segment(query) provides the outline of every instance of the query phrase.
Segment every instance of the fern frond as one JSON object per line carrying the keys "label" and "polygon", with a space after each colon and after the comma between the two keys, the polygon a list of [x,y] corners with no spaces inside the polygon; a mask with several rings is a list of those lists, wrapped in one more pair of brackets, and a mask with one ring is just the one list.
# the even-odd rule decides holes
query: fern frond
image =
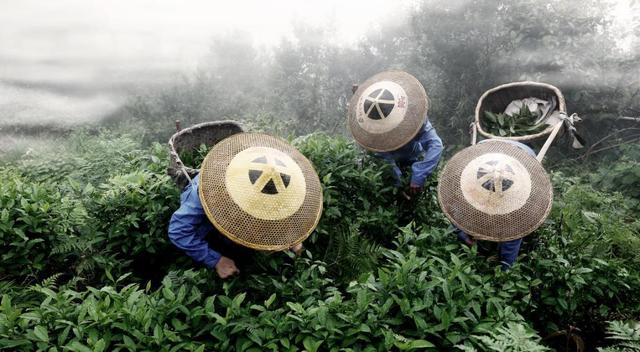
{"label": "fern frond", "polygon": [[362,273],[367,272],[373,269],[380,255],[380,245],[373,242],[362,235],[357,224],[352,224],[345,228],[340,228],[331,234],[331,239],[325,253],[325,261],[329,263],[330,269],[338,272],[341,277],[349,279],[354,277]]}
{"label": "fern frond", "polygon": [[479,343],[479,347],[484,347],[486,350],[512,352],[549,351],[549,349],[540,344],[540,338],[535,332],[525,325],[519,323],[509,322],[506,327],[501,327],[491,332],[487,335],[478,336],[474,334],[473,339]]}
{"label": "fern frond", "polygon": [[49,289],[57,289],[58,287],[57,282],[59,278],[64,274],[61,273],[56,273],[46,278],[39,283],[38,284],[32,285],[28,288],[31,290],[36,290],[36,291],[44,288]]}
{"label": "fern frond", "polygon": [[640,352],[640,323],[636,322],[632,322],[610,321],[607,330],[608,335],[607,339],[615,341],[615,345],[611,347],[603,349],[598,349],[599,352],[624,351],[635,352]]}
{"label": "fern frond", "polygon": [[476,352],[479,351],[475,348],[471,346],[461,345],[459,344],[454,346],[455,347],[459,350],[465,352]]}
{"label": "fern frond", "polygon": [[7,293],[9,293],[19,289],[19,286],[14,283],[16,282],[10,281],[0,281],[0,292]]}
{"label": "fern frond", "polygon": [[81,239],[81,238],[69,237],[63,240],[52,248],[51,254],[72,254],[70,253],[78,254],[85,253],[91,249],[91,245],[90,242]]}

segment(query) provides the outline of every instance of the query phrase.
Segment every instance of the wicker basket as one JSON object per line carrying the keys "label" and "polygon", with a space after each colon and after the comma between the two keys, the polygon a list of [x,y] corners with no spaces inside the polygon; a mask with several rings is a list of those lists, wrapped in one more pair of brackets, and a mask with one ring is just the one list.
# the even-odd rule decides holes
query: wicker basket
{"label": "wicker basket", "polygon": [[222,140],[232,135],[243,132],[242,128],[237,122],[231,121],[216,121],[214,122],[207,122],[194,125],[176,132],[170,139],[168,143],[170,147],[170,164],[167,171],[177,185],[182,188],[188,184],[192,178],[198,174],[199,170],[192,165],[184,165],[179,156],[183,152],[196,150],[201,144],[205,144],[210,148]]}
{"label": "wicker basket", "polygon": [[546,100],[555,95],[558,103],[556,109],[566,113],[566,105],[564,97],[560,90],[552,85],[544,83],[527,81],[516,82],[500,85],[485,92],[480,98],[477,104],[475,112],[475,124],[480,134],[486,138],[495,139],[505,139],[522,142],[532,141],[541,139],[549,135],[555,126],[550,125],[544,131],[531,135],[508,137],[497,136],[488,132],[483,129],[483,123],[484,111],[490,111],[496,113],[501,113],[513,100],[534,97]]}

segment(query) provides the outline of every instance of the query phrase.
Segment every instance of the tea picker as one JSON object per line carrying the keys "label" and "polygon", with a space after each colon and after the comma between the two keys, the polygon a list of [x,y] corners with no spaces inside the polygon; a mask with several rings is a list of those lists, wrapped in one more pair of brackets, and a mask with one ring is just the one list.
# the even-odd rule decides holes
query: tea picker
{"label": "tea picker", "polygon": [[416,78],[404,71],[386,71],[377,74],[368,79],[361,85],[353,87],[354,93],[349,103],[348,116],[349,130],[358,144],[367,150],[374,152],[376,156],[384,159],[392,166],[396,182],[396,186],[400,186],[403,170],[410,169],[411,178],[408,192],[402,193],[407,199],[411,195],[417,195],[422,191],[425,181],[436,168],[443,150],[443,144],[429,120],[427,114],[429,104],[427,95],[424,88]]}
{"label": "tea picker", "polygon": [[438,188],[438,197],[442,210],[456,228],[457,237],[468,244],[472,244],[471,235],[474,239],[498,242],[500,258],[504,270],[515,262],[521,243],[521,238],[537,229],[547,217],[552,205],[552,186],[548,176],[532,151],[522,144],[516,145],[503,141],[489,139],[462,150],[448,161],[440,177]]}
{"label": "tea picker", "polygon": [[[438,188],[438,197],[441,208],[454,226],[459,239],[472,245],[474,239],[491,241],[499,243],[499,252],[503,270],[509,268],[516,260],[523,237],[535,231],[545,220],[551,210],[553,195],[550,179],[541,162],[554,139],[564,127],[574,139],[574,147],[581,147],[582,140],[575,132],[573,123],[580,120],[575,114],[568,118],[563,95],[557,88],[547,84],[535,82],[517,82],[500,86],[487,91],[480,99],[476,108],[476,119],[472,125],[472,145],[459,152],[449,160],[440,177]],[[488,124],[480,118],[505,111],[523,111],[522,105],[535,104],[529,111],[539,104],[544,106],[546,101],[551,103],[539,111],[539,116],[531,113],[531,117],[547,123],[544,129],[529,134],[509,136],[497,136],[483,130]],[[548,138],[537,155],[531,148],[522,143],[544,138]],[[488,138],[476,144],[477,132]],[[487,111],[491,114],[480,114]]]}
{"label": "tea picker", "polygon": [[[221,279],[239,273],[236,261],[246,260],[248,249],[275,251],[292,249],[298,253],[302,250],[302,243],[316,227],[322,211],[322,190],[318,176],[310,162],[299,152],[285,141],[268,135],[256,133],[244,133],[238,128],[230,128],[226,125],[229,136],[223,139],[219,138],[224,132],[205,133],[212,125],[195,125],[196,130],[204,127],[205,131],[178,132],[171,140],[173,164],[168,171],[179,181],[184,176],[188,183],[182,193],[180,208],[174,212],[169,225],[169,237],[172,243],[196,261],[211,269],[215,269]],[[198,172],[191,171],[184,166],[175,147],[185,135],[201,135],[206,135],[214,145],[207,154]],[[193,146],[200,145],[202,139],[189,142]]]}

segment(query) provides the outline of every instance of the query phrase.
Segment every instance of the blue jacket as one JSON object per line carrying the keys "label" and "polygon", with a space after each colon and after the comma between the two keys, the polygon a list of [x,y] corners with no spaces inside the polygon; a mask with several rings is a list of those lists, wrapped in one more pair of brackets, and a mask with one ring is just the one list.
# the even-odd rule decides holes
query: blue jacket
{"label": "blue jacket", "polygon": [[421,187],[424,185],[426,179],[430,176],[437,166],[443,150],[443,144],[435,129],[427,119],[427,121],[417,135],[409,142],[399,149],[390,152],[376,153],[376,155],[388,161],[393,168],[396,185],[399,186],[402,174],[400,167],[411,166],[411,183],[415,184]]}
{"label": "blue jacket", "polygon": [[209,268],[214,268],[221,256],[221,254],[210,248],[206,240],[206,236],[216,235],[217,231],[208,219],[203,209],[198,193],[199,174],[197,175],[181,194],[181,205],[179,209],[175,211],[171,218],[169,225],[169,238],[174,245],[185,252],[193,259]]}

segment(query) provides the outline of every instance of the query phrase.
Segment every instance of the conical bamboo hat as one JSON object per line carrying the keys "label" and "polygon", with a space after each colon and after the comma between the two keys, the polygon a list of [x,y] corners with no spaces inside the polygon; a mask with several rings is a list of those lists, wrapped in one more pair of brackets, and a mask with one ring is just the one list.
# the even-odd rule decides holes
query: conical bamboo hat
{"label": "conical bamboo hat", "polygon": [[427,95],[421,83],[414,76],[402,71],[387,71],[377,74],[365,81],[354,94],[350,100],[348,114],[348,126],[355,140],[365,148],[378,152],[384,152],[398,149],[415,137],[426,120],[428,105]]}
{"label": "conical bamboo hat", "polygon": [[552,187],[549,177],[540,163],[535,158],[520,148],[501,141],[489,141],[463,149],[448,161],[440,177],[438,188],[438,196],[441,208],[450,221],[462,230],[478,239],[502,242],[523,237],[536,230],[545,220],[551,209],[553,197]]}
{"label": "conical bamboo hat", "polygon": [[250,248],[262,250],[282,250],[304,241],[317,225],[321,214],[323,201],[321,185],[318,176],[311,163],[299,152],[285,141],[268,135],[255,133],[241,133],[232,136],[218,143],[210,150],[202,164],[200,173],[199,196],[206,214],[209,219],[219,231],[235,242]]}

